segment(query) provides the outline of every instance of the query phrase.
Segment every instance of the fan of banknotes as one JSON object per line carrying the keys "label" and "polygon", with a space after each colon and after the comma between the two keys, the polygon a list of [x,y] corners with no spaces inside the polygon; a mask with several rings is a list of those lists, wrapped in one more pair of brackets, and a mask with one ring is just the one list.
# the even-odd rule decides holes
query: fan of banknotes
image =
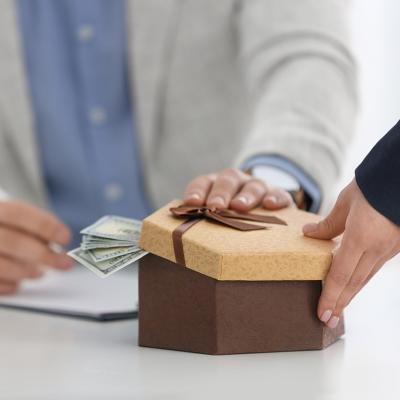
{"label": "fan of banknotes", "polygon": [[78,262],[92,271],[101,277],[106,277],[115,272],[135,262],[147,254],[147,253],[139,247],[139,242],[142,223],[137,220],[125,218],[117,216],[104,216],[96,222],[81,231],[82,239],[80,247],[70,251],[68,254]]}

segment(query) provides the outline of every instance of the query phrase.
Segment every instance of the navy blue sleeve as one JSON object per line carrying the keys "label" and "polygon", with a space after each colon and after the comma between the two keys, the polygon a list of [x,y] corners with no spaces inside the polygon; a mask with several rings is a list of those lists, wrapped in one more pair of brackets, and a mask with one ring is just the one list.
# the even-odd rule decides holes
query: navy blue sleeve
{"label": "navy blue sleeve", "polygon": [[400,120],[375,146],[356,170],[355,175],[357,183],[365,197],[372,207],[396,224],[400,226]]}

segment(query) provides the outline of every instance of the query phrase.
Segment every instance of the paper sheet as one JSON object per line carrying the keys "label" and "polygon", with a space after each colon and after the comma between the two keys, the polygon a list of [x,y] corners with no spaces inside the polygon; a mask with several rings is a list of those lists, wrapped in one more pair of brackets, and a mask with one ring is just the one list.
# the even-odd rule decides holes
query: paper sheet
{"label": "paper sheet", "polygon": [[7,296],[0,296],[0,306],[16,308],[30,311],[39,312],[96,320],[111,320],[133,318],[137,317],[138,299],[138,288],[137,263],[105,279],[100,279],[81,265],[76,265],[72,270],[67,272],[49,271],[43,278],[24,282],[17,295]]}

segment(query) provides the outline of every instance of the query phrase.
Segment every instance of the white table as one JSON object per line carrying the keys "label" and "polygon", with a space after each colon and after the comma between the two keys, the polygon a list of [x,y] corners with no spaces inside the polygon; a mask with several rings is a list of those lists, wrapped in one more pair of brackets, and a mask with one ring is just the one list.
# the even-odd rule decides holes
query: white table
{"label": "white table", "polygon": [[89,322],[8,310],[0,310],[0,399],[70,400],[79,399],[114,400],[137,399],[263,399],[305,399],[309,400],[340,399],[352,400],[361,399],[400,399],[400,261],[386,267],[357,298],[347,312],[347,334],[345,338],[324,351],[224,356],[210,356],[137,347],[137,321],[103,323]]}

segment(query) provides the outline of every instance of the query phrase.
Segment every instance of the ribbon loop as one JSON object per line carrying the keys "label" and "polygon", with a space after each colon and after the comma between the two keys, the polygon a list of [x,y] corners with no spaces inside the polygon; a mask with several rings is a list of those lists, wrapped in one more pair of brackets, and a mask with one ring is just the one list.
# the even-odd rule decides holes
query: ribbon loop
{"label": "ribbon loop", "polygon": [[239,213],[232,210],[222,210],[206,207],[197,207],[180,205],[182,206],[170,208],[170,212],[176,217],[185,217],[189,219],[177,227],[172,234],[175,257],[177,263],[185,266],[185,260],[182,241],[182,237],[185,232],[202,219],[208,219],[241,231],[247,231],[269,229],[265,226],[248,223],[243,221],[244,220],[274,224],[287,225],[286,222],[274,216],[270,216],[257,214]]}

